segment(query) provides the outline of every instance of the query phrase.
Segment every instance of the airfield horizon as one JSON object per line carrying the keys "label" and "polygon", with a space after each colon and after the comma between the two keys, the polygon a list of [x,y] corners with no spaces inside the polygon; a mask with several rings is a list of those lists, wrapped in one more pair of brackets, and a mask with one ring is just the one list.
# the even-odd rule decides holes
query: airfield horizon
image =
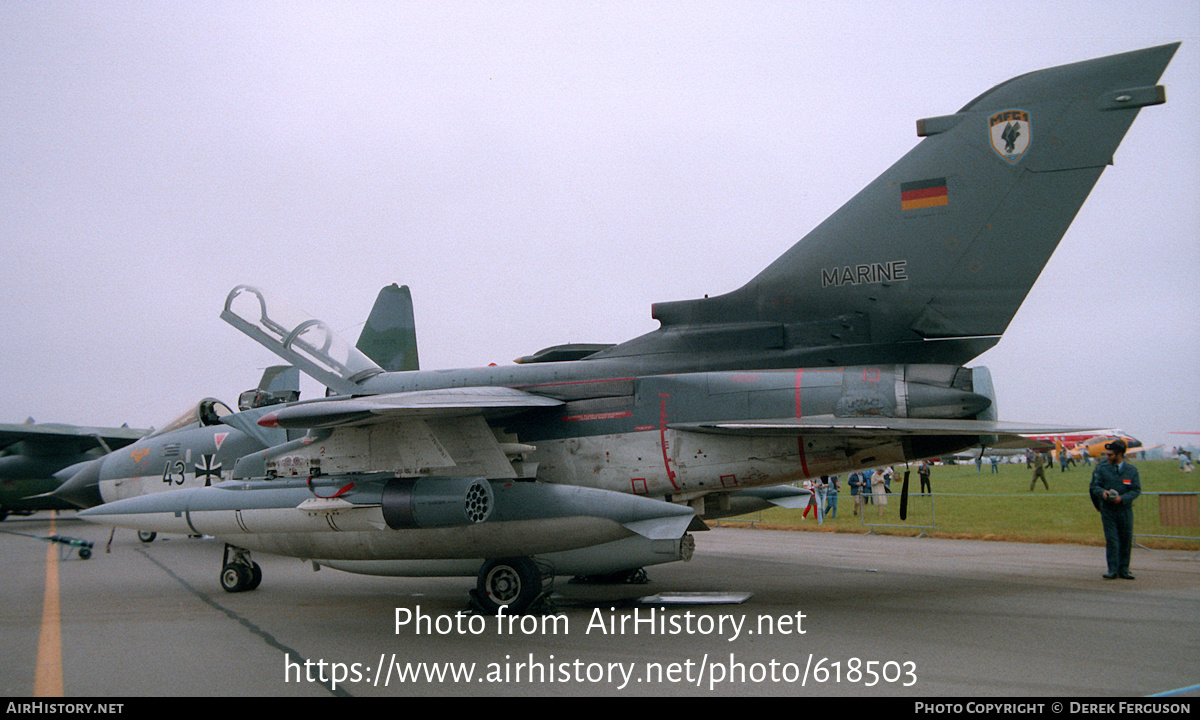
{"label": "airfield horizon", "polygon": [[[1001,463],[994,474],[986,461],[978,472],[974,463],[934,466],[932,477],[933,499],[919,494],[919,479],[912,467],[908,520],[898,519],[904,466],[898,466],[882,516],[874,505],[864,505],[864,514],[855,517],[845,474],[841,476],[837,516],[817,524],[812,513],[804,519],[801,510],[776,508],[718,521],[712,525],[812,532],[905,535],[921,534],[936,538],[1104,546],[1099,518],[1087,494],[1092,468],[1079,464],[1063,473],[1057,465],[1046,470],[1051,490],[1047,491],[1040,482],[1032,493],[1028,490],[1032,472],[1021,463]],[[1135,540],[1145,547],[1159,549],[1200,550],[1200,527],[1163,526],[1159,509],[1159,493],[1200,493],[1200,475],[1180,473],[1176,460],[1134,461],[1142,476],[1144,495],[1135,502]]]}

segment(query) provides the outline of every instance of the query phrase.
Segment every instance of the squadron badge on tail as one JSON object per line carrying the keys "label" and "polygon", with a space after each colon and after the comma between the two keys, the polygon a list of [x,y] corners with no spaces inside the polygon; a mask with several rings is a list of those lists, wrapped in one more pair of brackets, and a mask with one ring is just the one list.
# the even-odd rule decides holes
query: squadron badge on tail
{"label": "squadron badge on tail", "polygon": [[993,114],[989,119],[990,131],[993,149],[1008,162],[1014,164],[1019,161],[1029,147],[1031,139],[1031,127],[1028,111],[1013,109]]}

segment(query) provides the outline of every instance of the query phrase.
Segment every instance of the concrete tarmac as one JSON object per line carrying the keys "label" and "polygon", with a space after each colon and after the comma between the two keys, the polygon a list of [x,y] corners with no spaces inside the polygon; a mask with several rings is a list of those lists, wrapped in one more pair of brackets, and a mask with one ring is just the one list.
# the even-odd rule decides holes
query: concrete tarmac
{"label": "concrete tarmac", "polygon": [[[1195,688],[1200,680],[1200,558],[1195,552],[1134,550],[1134,581],[1102,580],[1104,548],[733,529],[697,533],[693,561],[648,568],[651,584],[638,586],[555,585],[560,615],[501,620],[461,615],[473,578],[406,579],[354,576],[289,558],[255,554],[265,577],[259,590],[227,594],[218,585],[221,542],[168,536],[144,545],[129,531],[118,531],[107,553],[109,530],[62,515],[55,522],[44,512],[31,518],[11,518],[0,525],[0,627],[7,658],[0,666],[0,694],[13,697],[52,691],[75,697],[238,695],[326,696],[461,695],[677,695],[1095,696],[1138,696]],[[636,598],[656,593],[751,592],[741,605],[635,605]],[[97,543],[92,559],[60,558],[60,547],[14,533],[80,537]]]}

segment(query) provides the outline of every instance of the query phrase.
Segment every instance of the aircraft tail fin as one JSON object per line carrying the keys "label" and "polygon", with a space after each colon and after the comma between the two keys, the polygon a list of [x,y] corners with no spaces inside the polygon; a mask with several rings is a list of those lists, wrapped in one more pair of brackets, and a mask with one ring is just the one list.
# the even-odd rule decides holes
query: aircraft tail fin
{"label": "aircraft tail fin", "polygon": [[410,287],[392,284],[381,289],[375,303],[356,344],[357,348],[386,371],[406,371],[419,369],[415,324]]}
{"label": "aircraft tail fin", "polygon": [[592,357],[677,353],[685,364],[702,357],[706,367],[753,362],[765,367],[924,362],[963,364],[996,343],[1003,333],[1142,107],[1165,102],[1165,91],[1157,84],[1179,43],[1027,73],[992,88],[954,114],[917,121],[923,141],[743,287],[713,298],[655,304],[652,315],[661,322],[661,329]]}
{"label": "aircraft tail fin", "polygon": [[298,369],[288,365],[277,365],[266,368],[256,388],[241,393],[238,404],[240,411],[274,404],[296,402],[300,397],[300,378]]}

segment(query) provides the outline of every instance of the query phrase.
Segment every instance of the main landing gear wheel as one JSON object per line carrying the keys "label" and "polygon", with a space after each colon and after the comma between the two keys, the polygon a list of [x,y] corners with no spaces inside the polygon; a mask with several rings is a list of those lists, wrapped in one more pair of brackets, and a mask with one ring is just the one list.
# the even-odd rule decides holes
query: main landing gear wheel
{"label": "main landing gear wheel", "polygon": [[262,580],[262,572],[259,565],[251,560],[249,551],[231,546],[226,544],[223,560],[223,564],[220,576],[220,582],[223,589],[228,592],[233,593],[254,590],[259,586]]}
{"label": "main landing gear wheel", "polygon": [[156,539],[157,533],[153,531],[147,531],[141,530],[137,532],[137,536],[140,541],[144,543],[151,543]]}
{"label": "main landing gear wheel", "polygon": [[528,557],[487,560],[479,571],[475,598],[485,613],[496,614],[503,606],[509,614],[523,614],[543,593],[543,574],[534,561]]}
{"label": "main landing gear wheel", "polygon": [[227,563],[223,568],[220,577],[220,581],[223,589],[228,592],[232,593],[239,592],[246,590],[252,580],[252,575],[249,567],[239,563]]}

